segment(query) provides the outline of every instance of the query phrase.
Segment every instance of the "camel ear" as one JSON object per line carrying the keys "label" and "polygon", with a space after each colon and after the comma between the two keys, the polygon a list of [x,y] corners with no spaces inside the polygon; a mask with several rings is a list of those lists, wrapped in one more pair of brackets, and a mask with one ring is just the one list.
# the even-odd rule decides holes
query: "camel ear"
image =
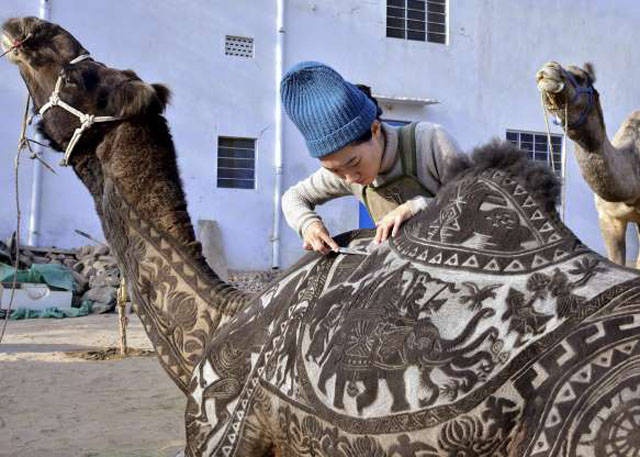
{"label": "camel ear", "polygon": [[166,106],[170,103],[171,94],[170,90],[166,85],[156,83],[151,85],[154,89],[158,98],[162,104],[162,110],[164,110]]}
{"label": "camel ear", "polygon": [[159,114],[163,112],[169,99],[170,94],[169,89],[164,86],[157,84],[151,85],[139,80],[128,80],[119,86],[111,93],[109,101],[109,111],[122,118],[127,118],[146,115]]}
{"label": "camel ear", "polygon": [[595,83],[596,79],[595,70],[594,65],[590,62],[586,62],[584,65],[584,70],[587,74],[590,80],[589,82],[592,84]]}

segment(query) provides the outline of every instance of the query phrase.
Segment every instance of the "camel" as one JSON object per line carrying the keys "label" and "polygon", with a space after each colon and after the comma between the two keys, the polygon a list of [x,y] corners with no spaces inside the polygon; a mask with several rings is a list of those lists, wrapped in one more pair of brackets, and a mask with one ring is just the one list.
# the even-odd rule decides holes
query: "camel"
{"label": "camel", "polygon": [[[80,56],[88,52],[63,28],[33,17],[8,20],[2,27],[2,45],[19,70],[38,108],[47,102],[61,74],[59,97],[85,114],[116,118],[87,128],[71,150],[67,147],[79,120],[58,106],[43,113],[39,127],[58,151],[66,151],[69,163],[93,196],[107,238],[120,262],[138,313],[168,375],[185,394],[186,456],[432,457],[441,456],[626,456],[640,453],[640,275],[588,250],[562,222],[555,211],[559,185],[551,172],[508,144],[495,142],[481,148],[449,170],[451,177],[431,204],[403,226],[399,234],[365,255],[308,253],[255,296],[245,295],[221,281],[205,264],[187,214],[169,130],[162,113],[169,94],[164,86],[144,83],[130,70],[120,71]],[[337,236],[339,245],[362,250],[374,239],[373,230],[357,230]]]}
{"label": "camel", "polygon": [[[584,69],[572,65],[566,69],[556,62],[549,62],[542,66],[536,76],[538,87],[542,94],[545,108],[556,115],[567,134],[575,144],[575,156],[583,177],[593,192],[600,227],[608,258],[621,265],[626,264],[626,232],[628,223],[635,223],[640,236],[640,185],[640,111],[635,111],[627,117],[611,141],[608,139],[598,92],[594,89],[595,73],[592,64],[586,64]],[[640,268],[640,252],[636,261],[636,268]]]}

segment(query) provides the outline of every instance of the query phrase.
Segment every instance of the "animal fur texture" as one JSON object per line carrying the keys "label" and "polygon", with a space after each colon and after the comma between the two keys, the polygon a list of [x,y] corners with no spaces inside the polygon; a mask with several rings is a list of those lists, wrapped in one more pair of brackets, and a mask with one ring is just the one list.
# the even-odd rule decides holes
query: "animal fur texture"
{"label": "animal fur texture", "polygon": [[[509,145],[493,142],[457,165],[455,173],[427,209],[403,225],[400,233],[367,256],[309,254],[281,275],[260,296],[247,297],[223,282],[205,265],[189,220],[169,131],[160,111],[167,98],[166,89],[141,82],[133,72],[113,69],[87,59],[71,69],[85,83],[66,85],[60,95],[88,113],[125,116],[120,122],[94,128],[81,141],[69,162],[92,194],[107,237],[124,272],[138,313],[167,373],[185,394],[186,456],[323,456],[330,457],[543,456],[631,456],[640,454],[640,279],[638,273],[608,261],[583,245],[559,219],[554,208],[559,186],[551,173]],[[86,50],[61,27],[32,18],[9,20],[2,28],[4,44],[29,39],[10,53],[38,107],[46,101],[59,72],[69,72],[68,62]],[[66,147],[77,120],[52,109],[43,118],[42,129],[59,149]],[[361,248],[369,244],[375,234],[365,229],[336,237],[341,246]]]}

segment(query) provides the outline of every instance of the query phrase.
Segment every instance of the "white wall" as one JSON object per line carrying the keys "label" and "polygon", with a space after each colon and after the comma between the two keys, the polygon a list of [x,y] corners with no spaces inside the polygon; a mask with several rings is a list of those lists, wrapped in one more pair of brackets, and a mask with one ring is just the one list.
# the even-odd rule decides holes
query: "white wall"
{"label": "white wall", "polygon": [[[437,99],[442,103],[425,107],[393,106],[384,116],[396,119],[425,119],[445,125],[466,151],[510,129],[545,131],[534,74],[544,62],[554,59],[564,64],[594,62],[606,121],[611,137],[626,115],[639,106],[640,88],[631,81],[640,69],[631,47],[639,40],[640,3],[633,1],[471,0],[451,1],[449,45],[444,45],[385,38],[385,1],[339,0],[286,0],[285,69],[301,60],[319,60],[332,65],[348,79],[369,84],[380,94]],[[232,268],[269,268],[273,183],[275,1],[263,0],[118,0],[106,2],[87,2],[83,0],[52,0],[52,19],[71,31],[99,61],[115,67],[133,69],[146,81],[167,83],[173,90],[173,102],[167,112],[176,145],[182,177],[192,218],[216,219],[221,227],[226,256]],[[76,227],[101,237],[100,225],[87,192],[70,170],[58,170],[58,177],[45,173],[41,244],[67,247],[86,243],[72,232]],[[12,160],[18,135],[25,91],[14,67],[0,61],[0,94],[4,104],[0,117],[0,184],[8,203],[0,206],[0,237],[7,237],[15,225],[15,208],[9,204],[13,198]],[[218,135],[258,138],[257,190],[216,189],[216,143]],[[571,157],[568,166],[567,223],[589,246],[604,252],[591,195]],[[301,137],[287,118],[284,124],[284,189],[312,172],[319,164],[308,156]],[[334,234],[357,226],[356,200],[347,197],[323,206],[320,212]],[[224,35],[254,36],[256,57],[248,60],[224,56]],[[289,265],[302,254],[298,236],[282,224],[282,266]],[[37,14],[38,0],[3,0],[0,19],[16,15]],[[20,176],[25,238],[32,164],[26,163]]]}
{"label": "white wall", "polygon": [[[269,0],[217,1],[171,1],[123,0],[104,2],[87,2],[83,0],[52,0],[52,21],[59,23],[76,36],[96,59],[116,68],[132,68],[147,82],[165,82],[173,91],[173,101],[166,113],[178,152],[178,161],[191,215],[195,223],[196,219],[216,219],[220,225],[227,258],[231,268],[268,268],[270,264],[270,240],[272,213],[273,174],[272,170],[274,77],[275,5]],[[100,225],[87,192],[70,170],[58,170],[59,176],[45,176],[41,235],[40,242],[45,245],[72,246],[87,242],[72,232],[75,227],[102,238]],[[257,190],[216,189],[216,151],[218,135],[257,138]],[[12,98],[4,98],[7,109],[0,116],[16,125],[10,128],[3,122],[0,140],[4,150],[14,145],[18,134],[22,95],[25,91],[14,67],[2,62],[2,83]],[[256,56],[253,60],[224,56],[225,34],[255,37]],[[0,210],[0,236],[8,235],[12,229],[15,210],[5,207]],[[12,182],[7,169],[10,159],[2,156],[1,186],[8,192]],[[23,7],[30,2],[18,2],[10,15],[37,14],[38,0],[30,11]],[[22,178],[23,211],[28,211],[29,175]],[[27,227],[25,221],[22,232],[25,240]],[[51,161],[59,161],[57,153]]]}
{"label": "white wall", "polygon": [[[400,107],[385,116],[398,119],[423,119],[442,124],[453,134],[466,151],[497,136],[504,139],[506,129],[546,131],[535,76],[537,69],[550,59],[567,65],[594,62],[598,78],[596,85],[601,95],[605,119],[611,137],[628,113],[640,107],[640,85],[633,83],[640,71],[640,66],[632,51],[632,45],[640,39],[640,3],[633,0],[610,2],[596,0],[566,1],[555,0],[515,1],[464,0],[450,2],[449,13],[450,28],[449,45],[443,45],[385,38],[385,2],[321,1],[291,0],[287,17],[288,35],[297,37],[296,44],[287,46],[287,62],[310,59],[321,60],[333,65],[350,80],[370,84],[376,93],[438,99],[442,104],[428,106],[418,111]],[[581,177],[571,154],[567,168],[567,201],[566,222],[584,242],[599,252],[604,252],[591,192]],[[298,164],[294,156],[304,154],[298,134],[290,127],[287,132],[287,163],[293,163],[286,169],[287,184],[291,184],[315,167],[311,159]],[[326,219],[335,233],[355,226],[355,203],[347,202],[336,206]],[[557,127],[552,127],[552,132],[561,133]],[[574,146],[569,142],[569,152]]]}
{"label": "white wall", "polygon": [[[6,239],[16,228],[16,206],[14,184],[14,167],[13,162],[16,154],[21,125],[22,117],[26,100],[26,91],[15,68],[4,59],[0,59],[0,97],[2,101],[0,113],[0,194],[2,198],[0,205],[0,239]],[[30,162],[24,154],[18,180],[22,185],[19,190],[19,204],[24,216],[24,212],[28,212],[30,195],[30,184],[32,177],[32,167]],[[0,20],[9,17],[20,15],[38,15],[38,3],[34,1],[30,8],[22,0],[5,0],[0,10]],[[26,221],[21,225],[26,228]]]}

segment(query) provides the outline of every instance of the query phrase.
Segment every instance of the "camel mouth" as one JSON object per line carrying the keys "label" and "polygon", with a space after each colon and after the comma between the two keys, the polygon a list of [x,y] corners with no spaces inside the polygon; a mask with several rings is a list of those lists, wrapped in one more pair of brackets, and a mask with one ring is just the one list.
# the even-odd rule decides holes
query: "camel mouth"
{"label": "camel mouth", "polygon": [[12,37],[8,35],[7,31],[3,31],[1,36],[0,45],[3,52],[9,51],[13,46],[14,41]]}
{"label": "camel mouth", "polygon": [[29,17],[25,18],[17,18],[9,19],[0,25],[0,43],[3,53],[7,53],[11,61],[15,59],[10,58],[18,52],[9,52],[20,48],[32,36],[34,28],[32,23],[35,19],[37,21],[40,19],[33,17]]}

